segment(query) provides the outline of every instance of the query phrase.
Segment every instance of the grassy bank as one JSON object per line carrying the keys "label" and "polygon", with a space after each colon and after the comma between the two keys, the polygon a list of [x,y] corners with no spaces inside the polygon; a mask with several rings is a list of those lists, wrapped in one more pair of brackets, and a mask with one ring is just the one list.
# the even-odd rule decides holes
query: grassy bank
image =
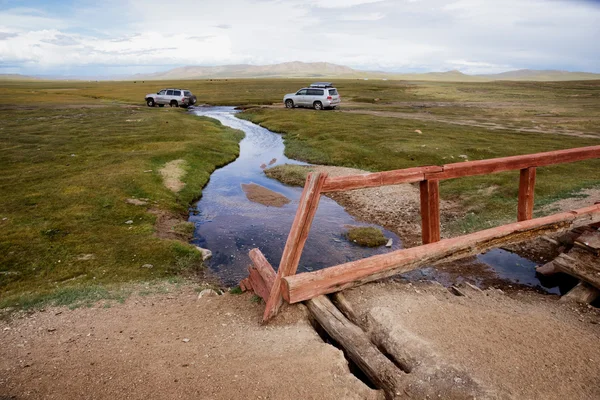
{"label": "grassy bank", "polygon": [[[172,276],[182,271],[195,268],[201,264],[198,252],[185,243],[159,239],[154,235],[155,215],[147,211],[186,214],[190,202],[199,196],[213,169],[236,159],[242,133],[225,127],[212,120],[189,115],[182,109],[134,108],[92,99],[72,98],[48,92],[39,93],[23,106],[9,102],[4,95],[0,104],[0,185],[2,193],[0,202],[0,307],[17,305],[28,306],[57,299],[86,296],[99,285]],[[176,194],[165,188],[158,170],[167,162],[176,159],[186,160],[185,189]],[[0,93],[30,90],[35,83],[28,82],[21,87],[0,88]],[[132,198],[145,199],[146,205],[132,205],[125,201]]]}
{"label": "grassy bank", "polygon": [[[316,112],[311,110],[251,109],[239,116],[284,134],[287,156],[317,164],[344,166],[373,171],[381,171],[427,165],[439,165],[467,160],[475,160],[600,144],[600,139],[572,137],[552,134],[539,134],[489,130],[430,121],[420,121],[388,117],[331,112]],[[518,190],[518,171],[484,176],[458,179],[441,182],[441,193],[444,198],[458,201],[468,213],[466,218],[456,222],[453,231],[470,231],[502,222],[514,220]],[[600,159],[539,169],[536,190],[536,203],[538,207],[558,199],[571,196],[581,189],[600,185]]]}

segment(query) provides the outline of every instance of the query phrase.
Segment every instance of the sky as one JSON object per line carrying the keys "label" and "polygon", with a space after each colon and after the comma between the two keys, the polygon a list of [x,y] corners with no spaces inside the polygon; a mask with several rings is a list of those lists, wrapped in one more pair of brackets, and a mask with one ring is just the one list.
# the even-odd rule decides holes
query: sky
{"label": "sky", "polygon": [[336,63],[358,69],[397,72],[423,72],[456,70],[471,74],[494,73],[521,68],[600,72],[600,0],[240,0],[199,0],[170,2],[166,0],[44,0],[0,0],[0,73],[55,76],[119,76],[160,71],[187,65],[268,64],[292,61]]}

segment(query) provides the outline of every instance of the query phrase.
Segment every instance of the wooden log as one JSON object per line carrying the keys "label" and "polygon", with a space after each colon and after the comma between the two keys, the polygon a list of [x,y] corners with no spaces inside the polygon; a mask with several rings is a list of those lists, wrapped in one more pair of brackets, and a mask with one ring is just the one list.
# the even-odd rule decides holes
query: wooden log
{"label": "wooden log", "polygon": [[573,276],[594,286],[600,289],[600,258],[594,255],[587,253],[582,250],[574,250],[566,254],[561,254],[552,262],[558,270]]}
{"label": "wooden log", "polygon": [[534,195],[536,176],[536,168],[533,167],[525,168],[520,170],[520,177],[518,201],[518,221],[524,221],[533,218],[534,199]]}
{"label": "wooden log", "polygon": [[405,374],[395,366],[393,362],[383,355],[360,328],[348,320],[331,302],[326,296],[320,296],[305,303],[314,318],[333,339],[341,345],[347,355],[365,374],[375,386],[384,390],[387,398],[396,398],[404,393],[404,381]]}
{"label": "wooden log", "polygon": [[580,235],[575,241],[575,245],[593,253],[600,256],[600,231],[594,230],[588,230]]}
{"label": "wooden log", "polygon": [[327,177],[327,173],[310,173],[307,178],[297,211],[285,246],[274,284],[267,302],[263,318],[264,323],[276,315],[283,304],[283,300],[281,294],[281,279],[285,277],[296,273],[299,261],[310,230],[311,225],[319,203],[321,191],[324,182]]}
{"label": "wooden log", "polygon": [[475,161],[471,161],[444,165],[442,172],[435,172],[425,173],[425,179],[451,179],[460,177],[480,175],[527,168],[532,167],[539,167],[557,164],[575,162],[589,159],[600,158],[600,146],[585,147],[540,153]]}
{"label": "wooden log", "polygon": [[254,293],[266,301],[269,297],[271,291],[271,287],[267,286],[267,284],[264,280],[260,273],[255,266],[252,265],[248,267],[249,279],[251,283],[252,289]]}
{"label": "wooden log", "polygon": [[310,299],[319,295],[337,292],[347,288],[358,286],[362,284],[408,271],[427,265],[454,260],[475,255],[503,244],[519,242],[550,233],[568,230],[574,227],[589,225],[600,221],[600,204],[578,210],[506,225],[462,236],[420,246],[371,257],[315,271],[284,277],[282,281],[282,293],[287,303],[294,303]]}
{"label": "wooden log", "polygon": [[276,278],[276,273],[271,265],[263,254],[258,248],[250,249],[249,256],[254,266],[261,276],[264,283],[269,292],[273,286]]}
{"label": "wooden log", "polygon": [[553,262],[552,261],[540,266],[536,267],[536,272],[542,275],[547,276],[553,275],[559,272],[556,268]]}
{"label": "wooden log", "polygon": [[576,286],[563,296],[561,297],[560,301],[574,301],[579,303],[588,304],[592,302],[600,296],[600,290],[592,286],[585,282],[580,281]]}
{"label": "wooden log", "polygon": [[329,192],[351,190],[365,188],[399,184],[412,183],[422,181],[425,173],[434,172],[441,172],[443,169],[439,166],[424,166],[426,167],[409,168],[405,169],[388,171],[366,174],[341,176],[337,177],[330,177],[326,179],[322,189],[322,193]]}
{"label": "wooden log", "polygon": [[422,238],[423,244],[426,244],[436,242],[440,240],[440,234],[439,185],[439,181],[435,180],[427,180],[420,182],[420,200],[421,208],[422,230]]}
{"label": "wooden log", "polygon": [[242,291],[242,292],[251,291],[252,289],[252,287],[249,278],[246,278],[241,281],[240,282],[239,286]]}

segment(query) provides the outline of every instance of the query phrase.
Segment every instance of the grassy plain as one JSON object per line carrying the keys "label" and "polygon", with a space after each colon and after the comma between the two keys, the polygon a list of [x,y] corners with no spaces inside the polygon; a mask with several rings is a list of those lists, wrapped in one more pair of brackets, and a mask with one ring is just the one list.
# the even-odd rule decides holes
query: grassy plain
{"label": "grassy plain", "polygon": [[[150,109],[62,93],[71,90],[55,90],[56,83],[0,84],[0,188],[0,307],[17,305],[27,306],[48,302],[74,301],[79,297],[94,298],[103,293],[98,287],[105,284],[162,278],[202,266],[199,254],[193,247],[181,242],[160,239],[154,236],[155,215],[148,212],[149,208],[176,215],[185,214],[192,200],[199,197],[202,189],[214,169],[235,159],[242,134],[209,119],[195,117],[180,109]],[[165,163],[175,159],[186,160],[185,188],[176,194],[164,187],[158,171]],[[138,206],[126,203],[128,198],[147,199],[148,205]],[[36,91],[24,101],[11,101],[28,91]],[[52,86],[52,90],[37,87]],[[153,268],[141,268],[149,263]]]}
{"label": "grassy plain", "polygon": [[[270,79],[222,80],[191,81],[83,82],[55,81],[0,81],[0,273],[0,307],[33,305],[51,301],[67,302],[79,296],[100,297],[106,284],[167,277],[200,265],[197,254],[187,245],[154,237],[155,216],[147,211],[148,207],[174,213],[185,213],[190,202],[199,196],[213,169],[235,159],[241,134],[208,119],[194,117],[179,109],[144,107],[143,96],[165,87],[183,87],[194,91],[200,103],[245,106],[279,104],[279,107],[249,108],[241,116],[284,134],[287,156],[316,163],[354,167],[374,171],[429,164],[438,164],[502,156],[600,144],[600,81],[548,83],[460,83],[342,80],[336,82],[344,101],[341,112],[317,112],[310,110],[284,110],[280,104],[283,95],[307,84],[311,79]],[[442,197],[458,200],[470,213],[455,225],[455,230],[472,230],[515,218],[518,173],[511,173],[443,182]],[[576,194],[580,188],[600,186],[600,162],[593,161],[539,170],[536,207]],[[186,188],[176,195],[164,187],[157,170],[168,161],[179,159],[187,161]],[[132,197],[149,199],[149,206],[134,206],[124,201]],[[140,268],[149,263],[154,268]]]}

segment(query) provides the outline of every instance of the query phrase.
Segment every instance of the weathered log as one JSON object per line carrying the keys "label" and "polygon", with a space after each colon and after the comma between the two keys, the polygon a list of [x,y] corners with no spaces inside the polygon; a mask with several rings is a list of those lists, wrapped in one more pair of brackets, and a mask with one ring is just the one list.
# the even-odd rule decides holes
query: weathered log
{"label": "weathered log", "polygon": [[556,268],[562,272],[569,274],[598,288],[600,288],[600,258],[584,251],[576,249],[567,254],[560,254],[553,262]]}
{"label": "weathered log", "polygon": [[261,276],[266,286],[270,291],[274,284],[276,277],[276,273],[271,265],[263,254],[258,248],[250,249],[249,256],[254,266]]}
{"label": "weathered log", "polygon": [[331,302],[326,296],[319,296],[305,303],[314,318],[329,335],[342,346],[346,354],[377,387],[383,389],[387,398],[398,398],[404,391],[403,379],[406,375],[395,366],[393,362],[383,355],[369,339],[363,330],[348,320]]}
{"label": "weathered log", "polygon": [[583,226],[600,221],[600,204],[585,208],[536,219],[514,223],[454,238],[442,240],[438,242],[375,256],[315,271],[284,277],[282,281],[282,294],[287,302],[294,303],[310,299],[319,295],[336,292],[376,280],[412,270],[422,266],[459,259],[475,255],[503,244],[519,242],[550,233],[568,230],[574,227]]}
{"label": "weathered log", "polygon": [[531,219],[533,216],[534,200],[534,196],[536,176],[536,168],[534,167],[525,168],[520,170],[520,179],[518,201],[518,221],[523,221]]}
{"label": "weathered log", "polygon": [[592,302],[597,298],[600,297],[600,290],[587,283],[581,280],[576,286],[563,296],[561,297],[560,301],[574,301],[579,303],[588,304]]}
{"label": "weathered log", "polygon": [[547,276],[553,275],[559,272],[556,268],[553,262],[554,261],[552,261],[540,266],[536,267],[536,272],[542,275]]}
{"label": "weathered log", "polygon": [[575,241],[575,245],[582,248],[586,249],[586,250],[596,254],[596,255],[600,255],[600,232],[596,230],[588,230],[580,235]]}
{"label": "weathered log", "polygon": [[301,197],[300,201],[283,253],[272,290],[266,304],[263,320],[265,322],[277,314],[283,303],[281,292],[281,279],[286,276],[293,275],[296,273],[299,261],[313,221],[319,203],[321,190],[327,175],[326,173],[310,173],[307,178]]}
{"label": "weathered log", "polygon": [[422,242],[425,244],[436,242],[440,240],[440,212],[439,181],[435,180],[426,180],[421,182],[420,183],[420,198],[422,227]]}
{"label": "weathered log", "polygon": [[242,292],[244,292],[252,290],[252,287],[249,278],[246,278],[241,281],[240,282],[239,286]]}
{"label": "weathered log", "polygon": [[270,286],[268,286],[259,272],[253,265],[248,266],[249,278],[252,288],[253,292],[264,300],[266,301],[269,297],[271,291]]}

